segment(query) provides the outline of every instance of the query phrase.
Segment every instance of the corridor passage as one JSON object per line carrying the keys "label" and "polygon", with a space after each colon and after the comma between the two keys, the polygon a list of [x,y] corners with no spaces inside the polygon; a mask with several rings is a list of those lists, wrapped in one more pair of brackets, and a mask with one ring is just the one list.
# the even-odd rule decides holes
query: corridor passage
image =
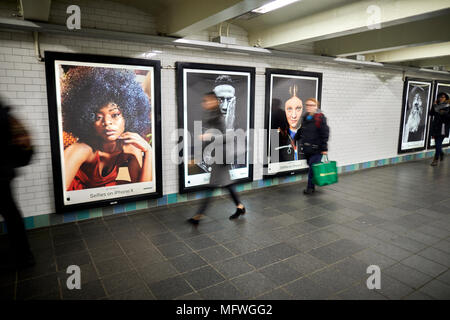
{"label": "corridor passage", "polygon": [[[235,221],[227,220],[233,210],[233,203],[224,197],[215,199],[206,217],[197,228],[187,224],[186,219],[194,214],[197,202],[112,216],[29,231],[30,241],[37,260],[35,268],[0,274],[0,299],[28,299],[450,299],[450,159],[433,168],[428,160],[366,170],[342,176],[338,184],[322,188],[309,198],[302,193],[306,183],[299,183],[267,188],[242,194],[242,199],[248,209],[246,214]],[[81,266],[81,290],[68,290],[66,284],[68,265]],[[366,281],[370,275],[365,271],[370,264],[381,267],[381,289],[368,290]],[[7,239],[4,234],[0,239],[1,250],[7,248]]]}

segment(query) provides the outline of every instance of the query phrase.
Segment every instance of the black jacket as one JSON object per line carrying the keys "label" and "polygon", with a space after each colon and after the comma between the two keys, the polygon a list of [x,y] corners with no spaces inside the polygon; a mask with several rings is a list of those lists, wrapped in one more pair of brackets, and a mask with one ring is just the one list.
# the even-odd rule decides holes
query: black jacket
{"label": "black jacket", "polygon": [[[444,123],[444,132],[445,132],[444,136],[448,136],[450,129],[450,106],[447,102],[443,104],[435,104],[432,106],[429,114],[432,118],[431,117],[430,135],[434,137],[442,135],[442,126]],[[442,113],[438,110],[443,110],[443,113]]]}
{"label": "black jacket", "polygon": [[323,152],[324,151],[328,151],[329,127],[328,127],[326,118],[323,113],[315,113],[312,119],[308,120],[307,118],[308,114],[305,114],[302,119],[302,124],[295,137],[296,140],[300,140],[300,144],[305,155],[309,155]]}
{"label": "black jacket", "polygon": [[[215,162],[209,165],[208,164],[208,169],[211,173],[210,180],[210,186],[219,187],[223,187],[232,184],[230,173],[231,165],[226,163],[226,157],[227,149],[226,142],[227,142],[225,125],[224,118],[222,114],[218,108],[213,110],[203,110],[203,133],[210,129],[214,129],[219,131],[221,137],[219,135],[215,135],[215,138],[221,138],[222,142],[223,149],[222,150],[222,159],[220,159],[218,155],[214,154],[214,158],[218,163]],[[211,140],[203,144],[203,149],[211,143]]]}
{"label": "black jacket", "polygon": [[9,108],[4,106],[0,103],[0,147],[4,154],[0,159],[0,181],[8,181],[14,178],[15,174],[14,167],[12,163],[13,159],[9,151],[11,150],[11,133],[9,125],[8,116]]}

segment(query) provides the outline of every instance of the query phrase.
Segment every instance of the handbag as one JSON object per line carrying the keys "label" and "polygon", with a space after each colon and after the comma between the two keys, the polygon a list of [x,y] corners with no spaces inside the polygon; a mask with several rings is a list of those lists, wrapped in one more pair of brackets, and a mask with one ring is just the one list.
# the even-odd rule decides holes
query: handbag
{"label": "handbag", "polygon": [[333,184],[338,182],[338,178],[337,167],[336,161],[329,161],[328,156],[324,155],[321,161],[323,162],[317,163],[312,165],[313,175],[313,183],[318,186],[323,186]]}

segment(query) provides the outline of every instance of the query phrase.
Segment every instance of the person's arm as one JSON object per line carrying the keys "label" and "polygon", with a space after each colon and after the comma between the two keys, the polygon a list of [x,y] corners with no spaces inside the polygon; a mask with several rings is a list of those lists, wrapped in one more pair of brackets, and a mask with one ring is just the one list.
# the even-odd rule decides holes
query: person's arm
{"label": "person's arm", "polygon": [[436,115],[435,106],[437,104],[432,104],[431,108],[429,112],[429,116],[431,117]]}
{"label": "person's arm", "polygon": [[323,116],[321,125],[319,129],[320,145],[320,149],[322,154],[327,154],[328,150],[328,145],[327,145],[329,137],[329,128],[327,124],[327,121],[325,116]]}
{"label": "person's arm", "polygon": [[128,168],[130,176],[132,182],[143,182],[152,181],[152,165],[153,161],[152,156],[152,149],[148,142],[143,139],[138,133],[125,132],[121,137],[124,143],[123,151],[130,156]]}
{"label": "person's arm", "polygon": [[69,187],[78,171],[84,162],[88,161],[90,157],[94,153],[91,147],[84,143],[74,143],[64,150],[65,179],[66,190]]}

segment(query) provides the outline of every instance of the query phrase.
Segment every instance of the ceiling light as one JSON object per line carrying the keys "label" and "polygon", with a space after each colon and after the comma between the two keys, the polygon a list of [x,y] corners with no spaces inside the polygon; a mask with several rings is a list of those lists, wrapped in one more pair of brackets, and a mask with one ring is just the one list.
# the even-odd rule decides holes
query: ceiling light
{"label": "ceiling light", "polygon": [[339,58],[335,58],[334,61],[346,63],[360,64],[364,65],[379,66],[383,66],[383,63],[378,62],[364,61],[351,59],[343,58],[337,57]]}
{"label": "ceiling light", "polygon": [[149,59],[157,55],[158,54],[162,53],[162,51],[158,50],[151,50],[153,51],[146,52],[142,54],[143,57]]}
{"label": "ceiling light", "polygon": [[295,2],[302,1],[300,0],[275,0],[262,6],[256,9],[252,10],[252,12],[261,13],[259,14],[264,14],[271,11],[275,10],[293,3]]}
{"label": "ceiling light", "polygon": [[449,72],[447,71],[436,70],[425,68],[420,68],[419,71],[423,71],[436,73],[445,74],[449,74]]}

